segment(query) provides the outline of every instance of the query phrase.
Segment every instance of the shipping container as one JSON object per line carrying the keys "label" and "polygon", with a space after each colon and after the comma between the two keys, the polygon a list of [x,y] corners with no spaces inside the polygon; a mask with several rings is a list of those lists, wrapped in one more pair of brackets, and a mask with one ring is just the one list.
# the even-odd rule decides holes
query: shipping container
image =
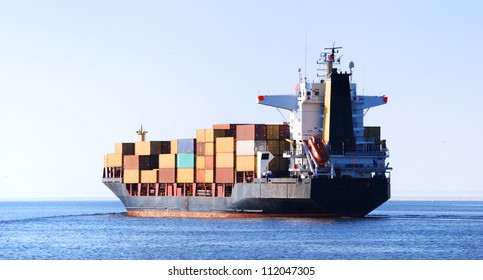
{"label": "shipping container", "polygon": [[135,155],[126,155],[123,157],[124,161],[124,169],[127,170],[132,170],[139,169],[139,156]]}
{"label": "shipping container", "polygon": [[280,126],[278,125],[267,125],[267,139],[270,140],[278,140],[280,136]]}
{"label": "shipping container", "polygon": [[199,156],[204,156],[205,154],[205,147],[206,143],[201,143],[197,142],[196,145],[196,155]]}
{"label": "shipping container", "polygon": [[104,155],[104,167],[108,167],[108,155],[106,155],[108,154]]}
{"label": "shipping container", "polygon": [[215,167],[215,157],[213,156],[205,156],[205,169],[214,169]]}
{"label": "shipping container", "polygon": [[141,183],[157,183],[158,181],[158,170],[154,169],[156,170],[141,170]]}
{"label": "shipping container", "polygon": [[135,155],[157,155],[162,153],[162,143],[166,141],[138,141],[140,142],[135,142]]}
{"label": "shipping container", "polygon": [[176,166],[176,155],[174,154],[160,154],[159,157],[159,168],[175,168]]}
{"label": "shipping container", "polygon": [[214,175],[214,170],[212,169],[207,169],[203,171],[205,172],[205,176],[204,178],[206,180],[203,182],[208,183],[213,183],[215,178]]}
{"label": "shipping container", "polygon": [[172,183],[176,182],[176,169],[174,168],[160,168],[158,171],[158,181],[161,183]]}
{"label": "shipping container", "polygon": [[151,153],[151,143],[148,141],[141,141],[139,142],[135,142],[135,155],[150,155]]}
{"label": "shipping container", "polygon": [[115,152],[118,153],[125,155],[134,155],[135,153],[135,143],[116,143],[115,146]]}
{"label": "shipping container", "polygon": [[215,154],[215,144],[213,143],[205,143],[205,156],[214,156]]}
{"label": "shipping container", "polygon": [[176,179],[177,177],[177,183],[191,183],[195,182],[195,169],[193,168],[177,168],[177,174]]}
{"label": "shipping container", "polygon": [[286,139],[290,139],[290,128],[288,124],[284,124],[279,126],[279,139],[283,140]]}
{"label": "shipping container", "polygon": [[142,170],[147,170],[158,169],[159,167],[159,155],[139,155],[139,169]]}
{"label": "shipping container", "polygon": [[214,170],[196,170],[196,182],[199,183],[213,183],[215,178],[214,177]]}
{"label": "shipping container", "polygon": [[132,169],[134,170],[124,170],[123,179],[123,183],[127,184],[130,183],[140,183],[140,170],[136,169]]}
{"label": "shipping container", "polygon": [[236,154],[241,156],[248,155],[256,155],[257,151],[266,151],[267,149],[267,141],[265,140],[242,140],[240,141],[236,141]]}
{"label": "shipping container", "polygon": [[215,164],[216,168],[234,168],[235,166],[235,154],[233,153],[216,153],[216,155]]}
{"label": "shipping container", "polygon": [[235,173],[235,169],[233,168],[216,168],[215,171],[215,179],[216,183],[234,183]]}
{"label": "shipping container", "polygon": [[213,124],[213,129],[223,130],[224,131],[224,135],[219,137],[236,137],[236,133],[237,125],[239,124],[215,124],[214,126]]}
{"label": "shipping container", "polygon": [[213,129],[226,130],[231,130],[236,129],[237,124],[213,124]]}
{"label": "shipping container", "polygon": [[161,154],[170,154],[171,152],[171,141],[160,141],[161,143]]}
{"label": "shipping container", "polygon": [[267,140],[267,150],[271,152],[274,156],[277,155],[281,154],[280,151],[280,140]]}
{"label": "shipping container", "polygon": [[176,167],[179,168],[194,168],[195,166],[195,157],[193,153],[178,153],[176,156]]}
{"label": "shipping container", "polygon": [[171,148],[170,152],[171,154],[175,154],[178,153],[178,142],[176,138],[175,140],[171,140],[170,142],[171,144]]}
{"label": "shipping container", "polygon": [[263,124],[250,124],[246,125],[238,125],[236,129],[236,136],[237,140],[267,140],[267,125]]}
{"label": "shipping container", "polygon": [[[205,132],[205,142],[208,143],[212,143],[216,142],[216,139],[220,137],[225,137],[227,133],[227,130],[221,129],[206,129]],[[228,137],[231,137],[233,135],[228,135]]]}
{"label": "shipping container", "polygon": [[205,169],[205,157],[203,156],[196,156],[196,169]]}
{"label": "shipping container", "polygon": [[197,129],[196,132],[196,142],[199,143],[205,143],[206,141],[206,129]]}
{"label": "shipping container", "polygon": [[195,152],[196,143],[196,139],[191,138],[189,139],[178,139],[177,152],[178,153],[190,153],[194,154]]}
{"label": "shipping container", "polygon": [[220,137],[216,139],[216,148],[215,146],[216,153],[231,153],[235,152],[235,138],[233,137]]}
{"label": "shipping container", "polygon": [[201,169],[197,169],[196,172],[196,182],[201,183],[205,183],[205,170]]}
{"label": "shipping container", "polygon": [[257,156],[237,156],[236,159],[236,170],[239,171],[256,171],[257,169]]}
{"label": "shipping container", "polygon": [[119,153],[110,153],[108,154],[107,155],[107,167],[122,167],[123,165],[123,155]]}

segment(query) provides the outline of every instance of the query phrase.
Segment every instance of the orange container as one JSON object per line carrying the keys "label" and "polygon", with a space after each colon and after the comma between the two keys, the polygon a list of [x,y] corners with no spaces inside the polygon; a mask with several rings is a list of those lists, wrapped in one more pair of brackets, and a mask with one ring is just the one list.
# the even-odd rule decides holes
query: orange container
{"label": "orange container", "polygon": [[235,146],[236,148],[235,142],[235,138],[233,137],[220,137],[216,139],[216,149],[215,147],[216,153],[231,153],[235,152]]}
{"label": "orange container", "polygon": [[216,168],[234,168],[235,166],[235,154],[233,153],[216,153],[216,157],[215,164]]}
{"label": "orange container", "polygon": [[124,170],[123,179],[123,183],[140,183],[140,170],[136,169],[134,170]]}
{"label": "orange container", "polygon": [[237,156],[236,159],[236,170],[239,171],[256,171],[256,164],[257,156]]}
{"label": "orange container", "polygon": [[142,170],[141,173],[141,183],[157,183],[158,181],[158,170]]}
{"label": "orange container", "polygon": [[177,169],[176,180],[177,178],[176,182],[181,183],[192,183],[194,182],[195,174],[195,169],[193,168],[179,168]]}

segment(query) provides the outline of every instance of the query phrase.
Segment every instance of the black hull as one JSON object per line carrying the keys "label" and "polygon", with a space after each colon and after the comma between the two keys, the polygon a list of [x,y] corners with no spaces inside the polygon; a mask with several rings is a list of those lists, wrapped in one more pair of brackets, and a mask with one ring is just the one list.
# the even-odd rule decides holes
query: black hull
{"label": "black hull", "polygon": [[104,182],[120,199],[124,204],[130,216],[185,217],[205,217],[209,218],[250,217],[363,217],[378,207],[390,198],[390,180],[382,176],[372,178],[337,178],[333,179],[323,178],[299,180],[295,179],[280,180],[274,179],[260,179],[253,183],[236,184],[231,197],[171,196],[131,196],[127,193],[125,185],[119,182]]}

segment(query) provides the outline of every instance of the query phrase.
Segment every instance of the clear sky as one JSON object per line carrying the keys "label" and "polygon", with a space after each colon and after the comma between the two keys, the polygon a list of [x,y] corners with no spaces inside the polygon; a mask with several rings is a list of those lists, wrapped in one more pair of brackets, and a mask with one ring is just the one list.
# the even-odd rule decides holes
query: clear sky
{"label": "clear sky", "polygon": [[257,94],[291,94],[298,79],[298,67],[305,69],[305,48],[307,48],[307,77],[315,79],[316,61],[320,52],[334,43],[343,47],[342,65],[355,61],[354,78],[361,94],[390,96],[388,105],[371,109],[366,116],[366,125],[380,125],[391,155],[393,197],[483,197],[483,108],[482,70],[483,62],[483,1],[305,1],[44,1],[0,1],[0,199],[28,197],[44,198],[85,197],[114,197],[101,182],[104,154],[114,151],[114,143],[137,141],[136,131],[141,122],[148,131],[148,139],[159,140],[194,137],[197,128],[210,128],[213,123],[263,123],[284,121],[277,110],[255,104]]}

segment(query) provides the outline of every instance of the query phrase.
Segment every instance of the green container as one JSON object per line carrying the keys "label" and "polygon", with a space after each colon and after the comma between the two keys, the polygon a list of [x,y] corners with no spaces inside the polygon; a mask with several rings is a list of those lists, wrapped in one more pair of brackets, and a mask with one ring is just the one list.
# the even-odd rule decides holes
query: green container
{"label": "green container", "polygon": [[176,157],[177,158],[176,160],[177,168],[195,168],[195,157],[194,153],[178,153]]}

